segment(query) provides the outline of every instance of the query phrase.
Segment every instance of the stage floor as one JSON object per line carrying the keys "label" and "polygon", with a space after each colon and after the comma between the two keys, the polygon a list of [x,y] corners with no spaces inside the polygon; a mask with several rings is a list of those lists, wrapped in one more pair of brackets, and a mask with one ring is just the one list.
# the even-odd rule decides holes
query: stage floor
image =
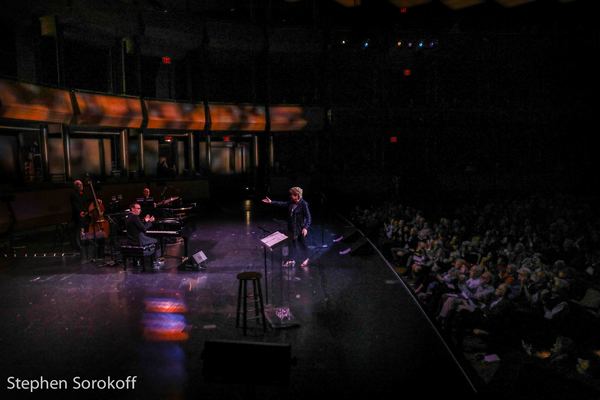
{"label": "stage floor", "polygon": [[[190,235],[188,250],[190,255],[202,250],[208,258],[205,271],[187,271],[176,268],[182,248],[169,247],[166,268],[157,272],[145,272],[97,263],[82,263],[75,257],[4,259],[0,268],[0,369],[2,373],[2,398],[30,394],[25,390],[8,390],[7,378],[66,380],[69,388],[84,380],[137,377],[135,389],[85,390],[70,392],[86,398],[155,398],[159,399],[212,398],[306,399],[326,396],[337,399],[369,397],[380,398],[417,392],[427,396],[450,395],[462,398],[473,395],[472,385],[405,287],[384,261],[375,253],[364,255],[340,255],[339,251],[349,245],[331,241],[346,230],[343,222],[332,217],[323,222],[316,216],[310,235],[312,262],[307,270],[298,267],[285,269],[267,256],[267,281],[269,303],[289,305],[297,326],[284,329],[251,329],[246,337],[236,325],[237,273],[244,271],[257,271],[264,274],[265,260],[261,239],[276,230],[285,231],[285,223],[275,208],[245,201],[207,211],[200,218],[191,218],[186,227]],[[223,352],[231,366],[231,375],[224,374],[220,383],[204,378],[202,354],[206,340],[226,340],[257,343],[241,348],[261,351],[263,343],[289,344],[294,362],[289,373],[289,384],[274,385],[270,382],[285,366],[272,365],[280,361],[266,353],[258,359],[250,356],[251,352]],[[255,387],[237,383],[240,371],[232,366],[241,364],[254,374],[258,367],[265,372]],[[47,390],[34,392],[40,396],[49,394]]]}

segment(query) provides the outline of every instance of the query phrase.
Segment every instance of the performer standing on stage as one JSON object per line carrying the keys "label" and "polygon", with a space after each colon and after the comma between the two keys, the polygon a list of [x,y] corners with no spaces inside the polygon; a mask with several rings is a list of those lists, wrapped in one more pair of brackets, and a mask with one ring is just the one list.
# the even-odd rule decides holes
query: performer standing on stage
{"label": "performer standing on stage", "polygon": [[[146,215],[142,221],[139,216],[142,210],[139,203],[135,203],[130,206],[130,214],[127,215],[126,222],[127,237],[129,242],[133,245],[139,246],[143,246],[151,244],[155,244],[155,254],[160,255],[159,252],[158,240],[148,236],[145,233],[155,220],[154,216]],[[161,266],[162,262],[157,260],[154,264],[154,267],[157,268]]]}
{"label": "performer standing on stage", "polygon": [[73,184],[73,190],[70,195],[71,213],[71,243],[75,251],[81,251],[81,241],[82,235],[88,224],[86,218],[90,201],[84,192],[84,187],[81,180],[75,180]]}
{"label": "performer standing on stage", "polygon": [[311,223],[311,215],[308,203],[302,198],[303,192],[302,188],[298,187],[289,188],[290,200],[286,202],[282,201],[272,201],[269,197],[265,197],[262,202],[288,208],[288,235],[291,241],[292,258],[302,260],[301,267],[305,268],[308,267],[309,262],[308,249],[306,244],[306,240]]}

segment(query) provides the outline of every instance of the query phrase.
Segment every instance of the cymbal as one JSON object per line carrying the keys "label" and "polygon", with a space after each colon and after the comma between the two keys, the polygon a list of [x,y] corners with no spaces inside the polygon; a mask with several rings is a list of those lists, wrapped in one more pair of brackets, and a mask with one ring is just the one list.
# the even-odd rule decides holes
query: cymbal
{"label": "cymbal", "polygon": [[169,211],[188,211],[192,209],[194,207],[182,207],[178,208],[168,208]]}
{"label": "cymbal", "polygon": [[157,203],[157,205],[164,205],[169,204],[175,201],[180,199],[180,197],[178,196],[174,196]]}

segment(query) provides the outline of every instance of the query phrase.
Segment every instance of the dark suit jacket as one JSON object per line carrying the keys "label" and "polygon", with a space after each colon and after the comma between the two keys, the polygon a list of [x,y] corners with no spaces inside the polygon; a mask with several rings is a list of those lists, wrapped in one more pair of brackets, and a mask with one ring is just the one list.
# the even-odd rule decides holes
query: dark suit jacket
{"label": "dark suit jacket", "polygon": [[81,195],[79,191],[73,190],[70,195],[71,213],[73,222],[83,228],[86,224],[86,219],[81,217],[80,216],[80,212],[83,211],[87,212],[90,202],[85,194]]}
{"label": "dark suit jacket", "polygon": [[128,241],[132,244],[136,245],[140,245],[140,234],[145,233],[148,228],[150,227],[151,223],[143,223],[139,216],[133,214],[129,214],[126,218],[126,223],[127,235]]}
{"label": "dark suit jacket", "polygon": [[308,203],[304,199],[300,199],[297,204],[290,201],[272,201],[271,204],[282,207],[287,207],[288,211],[287,213],[288,217],[288,231],[294,240],[301,236],[302,229],[304,228],[309,229],[312,221]]}

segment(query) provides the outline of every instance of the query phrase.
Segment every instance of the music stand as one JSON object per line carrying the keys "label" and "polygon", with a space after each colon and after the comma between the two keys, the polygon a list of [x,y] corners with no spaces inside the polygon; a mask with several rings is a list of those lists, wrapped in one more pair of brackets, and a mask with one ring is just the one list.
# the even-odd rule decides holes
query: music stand
{"label": "music stand", "polygon": [[[264,255],[265,289],[266,295],[265,316],[273,328],[285,328],[299,326],[292,314],[289,305],[289,281],[287,281],[287,286],[284,294],[282,257],[278,257],[278,262],[274,263],[273,258],[276,249],[281,248],[282,253],[288,248],[281,246],[288,238],[286,235],[277,231],[260,240],[263,243]],[[271,286],[273,283],[273,276],[276,265],[279,265],[279,270],[280,298],[271,302],[269,300],[269,286],[267,258],[267,249],[271,254]],[[274,297],[274,292],[271,296]]]}
{"label": "music stand", "polygon": [[120,231],[118,222],[113,216],[109,214],[104,214],[109,223],[111,234],[109,235],[108,244],[111,261],[105,263],[101,266],[113,266],[117,265],[116,256],[116,250],[115,250]]}

